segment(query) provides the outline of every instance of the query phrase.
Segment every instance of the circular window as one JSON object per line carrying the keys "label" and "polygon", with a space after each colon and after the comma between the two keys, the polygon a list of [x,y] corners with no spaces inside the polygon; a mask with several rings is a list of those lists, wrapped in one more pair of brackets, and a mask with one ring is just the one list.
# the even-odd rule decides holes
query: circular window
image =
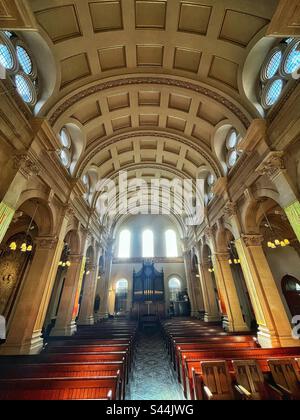
{"label": "circular window", "polygon": [[281,49],[277,48],[276,49],[272,51],[270,55],[267,58],[267,59],[262,68],[261,78],[264,82],[271,79],[275,76],[279,69],[283,55]]}
{"label": "circular window", "polygon": [[33,68],[32,61],[26,49],[21,46],[18,45],[16,48],[17,57],[22,68],[24,72],[28,75],[30,75],[32,72]]}
{"label": "circular window", "polygon": [[70,166],[71,162],[71,158],[70,153],[68,149],[65,148],[61,150],[60,155],[61,160],[63,165],[67,168]]}
{"label": "circular window", "polygon": [[7,70],[12,70],[14,66],[13,56],[10,50],[7,45],[3,44],[0,44],[0,64]]}
{"label": "circular window", "polygon": [[282,79],[277,78],[277,79],[270,81],[265,87],[263,91],[262,98],[263,107],[268,108],[275,104],[279,99],[283,89],[284,83]]}
{"label": "circular window", "polygon": [[63,147],[68,148],[72,147],[71,146],[71,139],[69,134],[66,128],[63,128],[60,133],[60,141]]}
{"label": "circular window", "polygon": [[229,168],[233,168],[233,165],[234,167],[238,159],[238,154],[236,150],[234,150],[232,151],[228,154],[228,158],[227,165]]}
{"label": "circular window", "polygon": [[237,145],[238,139],[238,135],[236,131],[235,130],[231,130],[228,135],[227,138],[226,142],[226,146],[228,150],[235,148]]}
{"label": "circular window", "polygon": [[300,68],[300,49],[299,51],[300,44],[300,40],[291,43],[287,50],[283,64],[283,71],[284,75],[290,75],[296,71]]}
{"label": "circular window", "polygon": [[17,91],[22,98],[26,103],[31,104],[35,101],[35,91],[34,87],[32,83],[28,78],[21,74],[17,74],[15,78],[16,87]]}

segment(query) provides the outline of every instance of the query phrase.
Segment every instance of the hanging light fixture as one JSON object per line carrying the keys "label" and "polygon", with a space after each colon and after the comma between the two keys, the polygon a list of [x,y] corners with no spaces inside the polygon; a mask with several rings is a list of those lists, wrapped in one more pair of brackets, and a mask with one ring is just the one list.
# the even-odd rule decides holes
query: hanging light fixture
{"label": "hanging light fixture", "polygon": [[[22,253],[31,252],[32,252],[33,248],[33,247],[30,241],[30,244],[28,240],[29,236],[29,231],[33,229],[34,229],[33,223],[39,204],[38,202],[32,217],[31,218],[28,228],[24,237],[24,239],[19,249]],[[9,246],[10,250],[13,251],[17,251],[18,247],[18,245],[16,241],[12,241]]]}
{"label": "hanging light fixture", "polygon": [[229,265],[239,265],[241,262],[242,261],[238,258],[236,249],[234,248],[233,247],[232,243],[230,240],[228,247],[228,248],[230,252],[230,259],[228,261]]}
{"label": "hanging light fixture", "polygon": [[271,249],[276,249],[282,247],[282,248],[286,247],[290,245],[290,241],[287,239],[280,239],[276,238],[276,236],[271,224],[266,214],[264,212],[264,216],[267,222],[265,226],[270,229],[271,233],[271,236],[277,239],[269,240],[267,243],[267,247]]}

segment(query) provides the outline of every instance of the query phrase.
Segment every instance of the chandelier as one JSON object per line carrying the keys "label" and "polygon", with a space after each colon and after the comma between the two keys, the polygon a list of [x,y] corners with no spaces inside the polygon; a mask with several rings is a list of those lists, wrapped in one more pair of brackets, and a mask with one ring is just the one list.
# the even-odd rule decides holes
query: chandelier
{"label": "chandelier", "polygon": [[290,245],[290,240],[281,238],[281,239],[276,235],[274,230],[266,214],[264,214],[266,221],[265,227],[267,227],[270,231],[271,236],[271,240],[268,240],[267,245],[268,248],[273,249],[282,248],[286,247]]}
{"label": "chandelier", "polygon": [[71,263],[69,259],[69,255],[70,251],[68,245],[69,244],[65,244],[62,254],[61,260],[59,261],[58,266],[64,269],[68,269],[71,265]]}

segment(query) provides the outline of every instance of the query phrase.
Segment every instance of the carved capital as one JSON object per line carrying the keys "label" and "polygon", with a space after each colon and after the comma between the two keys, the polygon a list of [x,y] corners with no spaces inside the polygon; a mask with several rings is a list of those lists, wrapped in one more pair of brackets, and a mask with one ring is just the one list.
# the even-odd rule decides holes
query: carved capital
{"label": "carved capital", "polygon": [[210,240],[214,238],[215,234],[215,229],[213,227],[209,227],[205,229],[204,234],[207,240]]}
{"label": "carved capital", "polygon": [[247,247],[257,246],[261,246],[264,240],[264,239],[263,235],[258,235],[252,234],[254,235],[243,235],[242,237],[244,242]]}
{"label": "carved capital", "polygon": [[64,205],[65,214],[68,218],[72,218],[75,214],[75,212],[71,204],[69,203],[68,203]]}
{"label": "carved capital", "polygon": [[220,262],[226,262],[228,265],[228,263],[230,256],[228,252],[224,252],[226,253],[216,253],[215,255],[216,259]]}
{"label": "carved capital", "polygon": [[13,163],[14,169],[15,169],[19,170],[22,175],[27,179],[28,179],[32,176],[37,175],[40,173],[40,169],[36,163],[32,161],[30,157],[26,154],[16,154],[13,158]]}
{"label": "carved capital", "polygon": [[50,250],[55,248],[58,242],[58,239],[55,237],[39,237],[37,238],[36,239],[37,249],[46,249]]}
{"label": "carved capital", "polygon": [[281,171],[285,169],[284,158],[283,160],[284,152],[270,152],[268,155],[259,166],[256,170],[256,172],[263,176],[264,175],[268,176],[268,177],[272,178],[278,174]]}
{"label": "carved capital", "polygon": [[233,202],[229,201],[230,202],[227,202],[223,210],[223,213],[225,217],[230,218],[236,215],[237,213],[237,204]]}

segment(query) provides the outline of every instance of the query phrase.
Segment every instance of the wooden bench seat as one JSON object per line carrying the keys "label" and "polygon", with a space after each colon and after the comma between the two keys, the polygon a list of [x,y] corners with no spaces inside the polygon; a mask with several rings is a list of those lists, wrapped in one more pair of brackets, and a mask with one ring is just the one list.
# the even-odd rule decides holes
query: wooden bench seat
{"label": "wooden bench seat", "polygon": [[50,378],[26,379],[0,380],[0,400],[72,400],[91,399],[112,400],[116,400],[118,396],[118,376],[108,378],[86,378],[82,379],[66,378]]}

